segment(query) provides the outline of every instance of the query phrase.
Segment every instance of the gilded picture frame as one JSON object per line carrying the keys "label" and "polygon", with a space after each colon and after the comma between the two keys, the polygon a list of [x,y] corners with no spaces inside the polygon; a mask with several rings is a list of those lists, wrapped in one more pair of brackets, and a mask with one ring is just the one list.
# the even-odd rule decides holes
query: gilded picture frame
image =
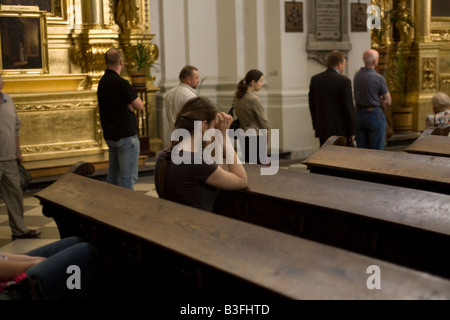
{"label": "gilded picture frame", "polygon": [[49,72],[48,61],[48,47],[47,36],[46,11],[29,12],[25,11],[5,11],[0,13],[0,74],[40,74]]}
{"label": "gilded picture frame", "polygon": [[[55,14],[54,9],[55,11],[55,0],[0,0],[0,5],[19,6],[38,6],[40,10],[48,12],[48,13]],[[56,0],[59,1],[61,0]]]}
{"label": "gilded picture frame", "polygon": [[366,32],[368,31],[367,24],[367,4],[361,3],[357,2],[359,3],[351,3],[351,32]]}
{"label": "gilded picture frame", "polygon": [[285,2],[285,32],[303,32],[303,3],[301,2],[289,1],[291,2]]}

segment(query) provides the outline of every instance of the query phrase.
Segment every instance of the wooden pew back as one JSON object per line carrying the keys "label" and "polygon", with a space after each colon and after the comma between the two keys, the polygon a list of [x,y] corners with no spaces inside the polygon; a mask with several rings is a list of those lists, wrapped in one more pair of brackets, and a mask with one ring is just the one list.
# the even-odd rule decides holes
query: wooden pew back
{"label": "wooden pew back", "polygon": [[450,138],[447,131],[440,128],[427,128],[417,140],[407,147],[406,147],[404,151],[409,153],[416,154],[420,154],[434,156],[446,157],[450,157]]}
{"label": "wooden pew back", "polygon": [[400,152],[394,152],[346,147],[338,144],[333,144],[333,137],[316,152],[302,163],[307,166],[311,173],[317,173],[380,183],[441,193],[450,194],[450,159],[441,157],[431,157],[423,155],[411,154]]}
{"label": "wooden pew back", "polygon": [[450,196],[441,194],[393,186],[310,173],[281,170],[274,176],[264,176],[259,174],[259,166],[245,165],[250,186],[245,190],[237,191],[220,191],[216,204],[215,212],[229,217],[345,249],[450,278],[450,259],[447,249],[450,245]]}
{"label": "wooden pew back", "polygon": [[[248,297],[248,292],[228,281],[230,277],[271,293],[278,297],[294,299],[450,299],[450,281],[388,263],[383,261],[349,252],[285,234],[156,198],[69,173],[44,190],[35,195],[42,203],[45,215],[54,216],[62,232],[68,221],[78,221],[78,225],[69,227],[69,232],[86,232],[90,241],[97,245],[100,253],[108,252],[111,256],[111,265],[120,264],[120,251],[124,250],[129,253],[136,248],[136,253],[131,254],[138,263],[129,274],[122,274],[112,280],[115,288],[120,281],[130,281],[135,273],[146,290],[146,299],[152,292],[161,299],[160,287],[155,286],[155,277],[168,287],[168,297],[175,297],[178,288],[169,286],[175,284],[174,275],[166,272],[165,267],[175,268],[172,263],[187,260],[201,270],[201,277],[194,278],[199,281],[195,286],[201,288],[207,298],[213,298],[218,291],[228,297]],[[381,270],[382,290],[368,289],[368,266],[377,265]],[[157,264],[163,264],[156,274],[149,271]],[[225,281],[217,283],[217,274],[228,276]],[[204,270],[215,271],[209,273]]]}

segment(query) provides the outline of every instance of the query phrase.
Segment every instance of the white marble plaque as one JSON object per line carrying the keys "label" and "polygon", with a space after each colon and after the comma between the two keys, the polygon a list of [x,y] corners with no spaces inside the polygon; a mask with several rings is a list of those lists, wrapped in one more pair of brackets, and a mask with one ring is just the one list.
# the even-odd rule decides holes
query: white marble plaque
{"label": "white marble plaque", "polygon": [[316,0],[316,38],[319,40],[340,40],[341,36],[341,13],[340,0]]}

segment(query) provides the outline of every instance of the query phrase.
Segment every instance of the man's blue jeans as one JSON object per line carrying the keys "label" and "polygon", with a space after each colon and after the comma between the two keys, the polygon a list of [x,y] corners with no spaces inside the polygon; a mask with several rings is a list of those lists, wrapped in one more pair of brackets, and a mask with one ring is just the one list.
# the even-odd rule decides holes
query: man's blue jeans
{"label": "man's blue jeans", "polygon": [[140,142],[138,136],[136,135],[131,137],[127,137],[116,141],[106,140],[106,142],[109,148],[109,168],[107,178],[107,183],[117,185],[128,189],[133,190],[134,186],[138,179],[138,164],[140,149]]}
{"label": "man's blue jeans", "polygon": [[359,108],[356,109],[357,131],[356,138],[357,148],[363,148],[385,150],[386,128],[386,120],[381,107],[367,109]]}

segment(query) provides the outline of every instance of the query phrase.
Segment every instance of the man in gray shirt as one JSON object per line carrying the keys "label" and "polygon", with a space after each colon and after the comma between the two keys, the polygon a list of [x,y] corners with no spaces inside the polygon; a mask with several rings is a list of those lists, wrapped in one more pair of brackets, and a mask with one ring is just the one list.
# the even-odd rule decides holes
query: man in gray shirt
{"label": "man in gray shirt", "polygon": [[34,238],[39,236],[41,232],[37,230],[31,230],[26,227],[24,223],[24,217],[23,196],[20,181],[20,176],[17,163],[23,160],[20,149],[19,137],[20,121],[14,104],[10,96],[2,92],[4,84],[2,77],[0,75],[0,189],[8,211],[9,222],[12,232],[12,238]]}
{"label": "man in gray shirt", "polygon": [[364,148],[384,150],[386,137],[386,127],[385,108],[391,105],[391,97],[385,80],[383,76],[377,73],[375,69],[378,63],[379,55],[376,50],[371,49],[365,51],[363,55],[363,59],[365,66],[360,69],[356,74],[354,78],[354,94],[356,106],[356,120],[357,124],[356,141],[358,148]]}

